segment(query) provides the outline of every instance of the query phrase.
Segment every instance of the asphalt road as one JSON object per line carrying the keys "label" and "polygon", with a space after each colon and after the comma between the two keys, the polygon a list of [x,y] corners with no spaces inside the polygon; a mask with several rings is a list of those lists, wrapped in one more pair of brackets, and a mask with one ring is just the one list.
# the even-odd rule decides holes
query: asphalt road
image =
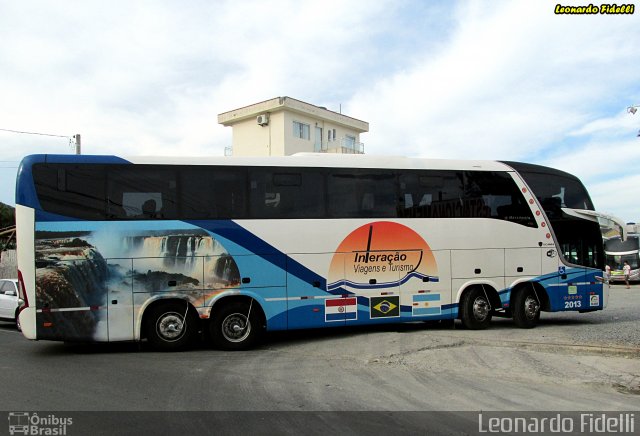
{"label": "asphalt road", "polygon": [[[228,417],[241,426],[249,415],[260,422],[273,414],[257,414],[253,412],[287,412],[286,420],[302,423],[315,419],[322,430],[331,429],[332,412],[353,411],[374,411],[378,414],[353,414],[353,419],[370,423],[380,419],[399,428],[415,415],[384,415],[385,411],[578,411],[583,410],[640,411],[640,283],[627,290],[621,285],[612,286],[609,308],[596,313],[543,313],[538,327],[527,331],[514,327],[511,320],[495,319],[491,328],[484,331],[464,331],[457,322],[455,328],[418,323],[379,327],[312,330],[269,334],[261,348],[247,352],[222,352],[201,346],[185,352],[163,353],[150,350],[145,344],[69,344],[27,341],[12,325],[0,323],[0,410],[7,412],[24,411],[61,414],[81,411],[154,412],[230,411],[248,413]],[[135,430],[140,415],[121,413],[118,418]],[[161,422],[172,413],[148,414],[146,419]],[[179,413],[172,421],[192,423],[198,419]],[[106,416],[97,414],[87,420],[101,422]],[[310,417],[293,411],[321,412]],[[437,422],[438,414],[426,418]],[[0,435],[7,428],[0,422]]]}

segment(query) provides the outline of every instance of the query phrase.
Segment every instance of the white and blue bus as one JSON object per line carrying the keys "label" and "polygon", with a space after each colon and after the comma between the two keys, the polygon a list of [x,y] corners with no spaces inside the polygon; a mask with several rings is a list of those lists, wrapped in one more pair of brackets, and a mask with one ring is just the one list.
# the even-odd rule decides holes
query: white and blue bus
{"label": "white and blue bus", "polygon": [[610,280],[612,283],[619,282],[624,282],[625,278],[624,271],[624,264],[625,260],[630,265],[629,281],[640,281],[640,234],[634,233],[629,233],[627,239],[623,240],[620,236],[616,236],[605,239],[604,243],[605,251],[605,264],[610,267]]}
{"label": "white and blue bus", "polygon": [[123,158],[111,156],[33,155],[24,158],[19,168],[16,191],[16,211],[20,294],[23,302],[19,317],[25,337],[36,340],[83,341],[147,341],[158,349],[180,349],[202,335],[222,349],[245,349],[254,345],[264,331],[419,321],[460,319],[466,329],[486,329],[493,317],[512,317],[515,325],[526,328],[535,326],[542,311],[596,311],[606,307],[608,294],[596,277],[604,267],[604,251],[598,218],[586,189],[576,177],[555,169],[513,162],[432,160],[388,157],[309,154],[275,158]]}

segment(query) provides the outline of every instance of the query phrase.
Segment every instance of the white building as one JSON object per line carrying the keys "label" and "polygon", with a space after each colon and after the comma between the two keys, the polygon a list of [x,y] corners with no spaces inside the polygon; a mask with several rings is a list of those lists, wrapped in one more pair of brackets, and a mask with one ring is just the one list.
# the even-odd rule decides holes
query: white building
{"label": "white building", "polygon": [[232,148],[225,150],[225,155],[249,156],[289,155],[300,152],[314,152],[364,154],[364,145],[360,140],[360,134],[368,132],[369,124],[360,120],[285,96],[272,99],[219,114],[217,123],[232,127]]}

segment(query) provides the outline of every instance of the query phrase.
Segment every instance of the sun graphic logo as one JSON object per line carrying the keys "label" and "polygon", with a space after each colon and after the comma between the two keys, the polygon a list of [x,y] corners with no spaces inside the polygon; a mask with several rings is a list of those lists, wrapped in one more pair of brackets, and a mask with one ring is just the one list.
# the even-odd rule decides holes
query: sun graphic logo
{"label": "sun graphic logo", "polygon": [[387,289],[395,289],[413,278],[425,282],[438,282],[438,269],[433,255],[429,246],[419,234],[407,226],[398,223],[386,221],[378,221],[361,226],[346,236],[337,248],[332,260],[328,274],[327,289],[330,293],[339,294],[357,293],[361,290],[381,291]]}

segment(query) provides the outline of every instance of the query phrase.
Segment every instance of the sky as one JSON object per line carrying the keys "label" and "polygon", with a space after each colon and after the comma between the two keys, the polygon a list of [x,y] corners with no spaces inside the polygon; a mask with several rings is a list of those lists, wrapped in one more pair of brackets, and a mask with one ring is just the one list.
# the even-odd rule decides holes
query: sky
{"label": "sky", "polygon": [[[597,210],[640,223],[640,109],[636,115],[626,112],[629,106],[640,104],[640,3],[632,15],[555,15],[556,5],[589,5],[589,1],[501,0],[418,1],[402,0],[291,0],[83,1],[0,0],[0,130],[0,195],[0,201],[14,206],[15,175],[22,156],[35,153],[74,153],[71,136],[81,133],[83,154],[191,156],[221,156],[231,143],[231,128],[217,124],[217,114],[279,96],[288,96],[369,122],[371,130],[361,136],[366,154],[455,159],[514,160],[551,166],[578,175],[589,191]],[[30,135],[6,130],[49,134],[58,136]]]}

